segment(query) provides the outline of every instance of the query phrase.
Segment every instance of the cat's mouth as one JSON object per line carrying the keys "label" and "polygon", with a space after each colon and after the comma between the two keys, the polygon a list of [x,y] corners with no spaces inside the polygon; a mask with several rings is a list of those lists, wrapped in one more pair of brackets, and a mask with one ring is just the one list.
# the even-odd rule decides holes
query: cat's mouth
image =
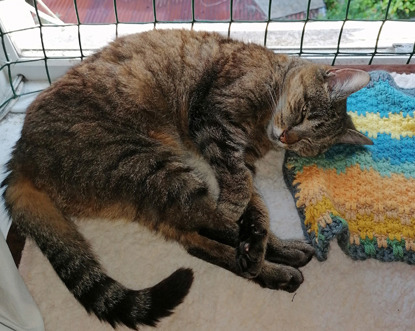
{"label": "cat's mouth", "polygon": [[283,129],[273,128],[270,133],[270,139],[279,146],[285,148],[292,146],[296,144],[302,140],[302,138],[298,136],[298,134],[291,128]]}
{"label": "cat's mouth", "polygon": [[319,151],[314,148],[310,140],[311,139],[299,137],[296,132],[289,128],[284,130],[275,128],[270,133],[270,138],[273,143],[277,146],[284,149],[293,151],[299,155],[305,157],[313,157],[319,154]]}
{"label": "cat's mouth", "polygon": [[278,140],[282,143],[287,145],[291,145],[295,144],[301,140],[303,140],[290,128],[283,130],[281,134],[278,138]]}

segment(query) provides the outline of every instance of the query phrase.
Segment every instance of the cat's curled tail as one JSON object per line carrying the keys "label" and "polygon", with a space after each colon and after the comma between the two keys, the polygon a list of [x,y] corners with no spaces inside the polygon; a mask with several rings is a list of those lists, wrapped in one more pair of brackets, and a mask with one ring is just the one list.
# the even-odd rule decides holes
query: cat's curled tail
{"label": "cat's curled tail", "polygon": [[118,324],[123,324],[135,330],[141,324],[155,326],[160,318],[170,315],[175,307],[182,302],[183,298],[187,295],[193,281],[193,272],[189,269],[179,269],[155,286],[137,291],[126,288],[106,274],[86,241],[73,222],[65,217],[45,192],[35,187],[30,180],[23,178],[16,178],[12,172],[0,186],[6,186],[4,197],[7,210],[21,232],[34,240],[48,259],[58,275],[75,297],[85,308],[90,313],[94,313],[100,320],[107,321],[114,327]]}

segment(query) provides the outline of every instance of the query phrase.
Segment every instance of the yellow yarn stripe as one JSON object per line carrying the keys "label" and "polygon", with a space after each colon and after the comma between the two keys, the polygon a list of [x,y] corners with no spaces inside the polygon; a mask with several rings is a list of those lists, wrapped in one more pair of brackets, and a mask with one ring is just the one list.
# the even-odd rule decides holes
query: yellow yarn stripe
{"label": "yellow yarn stripe", "polygon": [[377,138],[377,133],[382,133],[391,134],[391,137],[395,139],[400,139],[400,136],[404,136],[413,137],[415,134],[415,118],[408,116],[405,117],[401,114],[395,114],[389,113],[389,117],[380,118],[380,113],[367,113],[363,116],[353,112],[349,112],[350,115],[357,129],[364,132],[367,131],[369,137],[373,138]]}
{"label": "yellow yarn stripe", "polygon": [[[341,216],[337,211],[336,207],[334,206],[332,201],[325,196],[319,200],[314,202],[310,202],[306,207],[304,211],[305,213],[305,217],[304,224],[309,227],[308,232],[318,233],[318,225],[325,227],[325,223],[328,223],[326,215],[328,210],[333,216]],[[297,207],[301,207],[301,202],[297,201]]]}
{"label": "yellow yarn stripe", "polygon": [[342,209],[347,212],[346,219],[354,219],[357,212],[372,213],[378,217],[374,220],[382,220],[385,215],[394,218],[400,215],[402,222],[407,223],[415,214],[415,178],[406,179],[404,175],[398,174],[393,174],[389,177],[382,177],[379,173],[372,169],[366,170],[362,170],[358,164],[347,168],[345,172],[338,174],[336,169],[323,169],[313,165],[303,167],[303,171],[298,173],[293,183],[296,184],[301,183],[301,194],[296,195],[298,207],[305,206],[321,201],[323,197],[327,197],[338,210]]}
{"label": "yellow yarn stripe", "polygon": [[[375,220],[376,216],[373,214],[363,214],[357,213],[353,220],[348,219],[348,223],[351,238],[354,238],[355,244],[359,244],[361,240],[356,240],[356,238],[368,238],[372,240],[374,238],[380,239],[385,238],[392,240],[415,240],[415,216],[407,224],[403,224],[400,218],[384,217],[382,221]],[[309,204],[305,209],[305,225],[309,227],[308,232],[318,233],[318,227],[319,225],[324,228],[330,221],[327,217],[328,210],[333,216],[339,216],[346,220],[347,218],[344,212],[339,212],[327,197],[324,197],[320,200]]]}
{"label": "yellow yarn stripe", "polygon": [[298,172],[293,184],[301,183],[301,192],[296,195],[297,201],[297,207],[305,207],[305,224],[311,227],[310,230],[318,234],[318,225],[324,225],[326,218],[327,212],[348,220],[351,231],[360,231],[363,238],[367,237],[372,238],[374,234],[384,235],[389,232],[391,240],[402,237],[398,234],[415,239],[415,178],[408,179],[399,174],[393,174],[389,177],[383,177],[377,172],[372,169],[363,171],[358,165],[348,167],[345,173],[338,174],[335,169],[322,169],[314,165],[304,167],[302,172]]}

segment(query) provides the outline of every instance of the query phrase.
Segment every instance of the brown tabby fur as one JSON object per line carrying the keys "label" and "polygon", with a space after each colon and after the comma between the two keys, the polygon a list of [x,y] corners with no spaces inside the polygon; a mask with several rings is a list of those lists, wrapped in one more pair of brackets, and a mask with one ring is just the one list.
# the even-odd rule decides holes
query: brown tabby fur
{"label": "brown tabby fur", "polygon": [[138,291],[128,289],[106,275],[87,243],[71,221],[71,217],[87,217],[124,218],[139,222],[173,240],[180,242],[189,253],[250,279],[267,288],[294,291],[304,280],[298,268],[308,263],[314,250],[304,242],[280,240],[270,233],[268,212],[253,183],[256,162],[271,149],[281,147],[294,150],[303,155],[314,155],[339,142],[370,143],[355,131],[345,111],[345,98],[368,83],[368,74],[354,70],[337,70],[282,55],[277,55],[261,46],[239,42],[209,32],[165,31],[148,32],[120,38],[73,69],[39,95],[28,109],[22,133],[8,165],[10,172],[3,185],[7,186],[4,195],[8,211],[22,233],[34,239],[67,287],[87,310],[113,325],[124,324],[134,329],[140,324],[155,325],[158,319],[171,313],[172,309],[181,302],[191,286],[193,275],[191,270],[180,269],[154,287]]}

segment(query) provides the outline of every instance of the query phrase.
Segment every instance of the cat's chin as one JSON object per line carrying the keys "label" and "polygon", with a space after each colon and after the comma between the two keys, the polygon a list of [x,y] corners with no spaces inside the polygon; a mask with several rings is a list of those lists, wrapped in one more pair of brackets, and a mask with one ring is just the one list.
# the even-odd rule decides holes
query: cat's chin
{"label": "cat's chin", "polygon": [[315,152],[305,153],[297,151],[293,151],[297,154],[302,157],[315,157],[321,153]]}
{"label": "cat's chin", "polygon": [[291,150],[297,154],[302,157],[315,157],[322,153],[322,151],[320,150],[315,150],[307,148],[297,148],[299,149],[292,148],[294,149],[289,149]]}
{"label": "cat's chin", "polygon": [[287,151],[291,151],[295,152],[300,155],[295,149],[292,145],[286,144],[279,141],[272,141],[273,145],[273,148],[278,151],[283,150]]}
{"label": "cat's chin", "polygon": [[308,139],[301,139],[295,143],[291,144],[284,143],[279,140],[272,140],[273,144],[277,150],[282,149],[284,149],[288,151],[291,151],[302,157],[315,157],[325,152],[328,149],[321,146],[315,146],[317,145],[310,143],[312,142]]}
{"label": "cat's chin", "polygon": [[274,140],[272,141],[274,148],[274,149],[279,150],[283,149],[288,151],[292,151],[296,153],[301,156],[303,156],[297,149],[296,147],[295,149],[295,144],[287,144],[282,142],[278,140]]}
{"label": "cat's chin", "polygon": [[283,142],[273,140],[272,143],[274,149],[278,151],[282,149],[287,150],[292,150],[288,147],[290,146],[287,144],[281,143]]}
{"label": "cat's chin", "polygon": [[320,151],[316,150],[312,150],[307,148],[301,148],[297,146],[296,145],[296,144],[291,145],[282,143],[280,142],[276,142],[274,143],[275,149],[279,150],[283,149],[287,151],[291,151],[302,157],[315,157],[320,154],[321,154]]}

